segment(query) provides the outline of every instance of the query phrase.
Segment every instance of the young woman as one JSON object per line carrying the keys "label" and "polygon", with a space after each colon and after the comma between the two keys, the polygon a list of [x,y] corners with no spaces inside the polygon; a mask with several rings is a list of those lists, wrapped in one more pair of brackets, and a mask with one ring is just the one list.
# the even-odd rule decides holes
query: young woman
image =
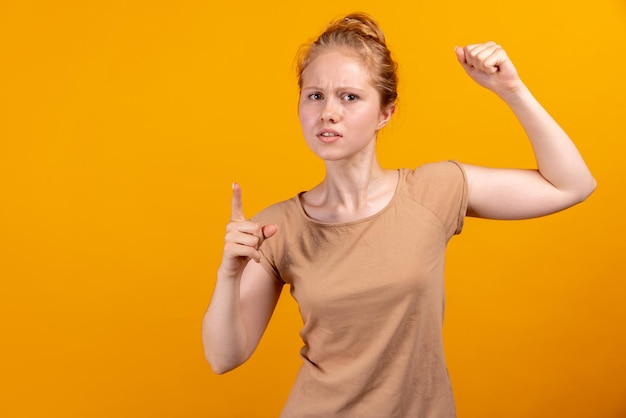
{"label": "young woman", "polygon": [[376,134],[391,120],[397,96],[396,68],[378,25],[368,15],[352,14],[336,21],[301,55],[298,69],[300,93],[299,116],[305,140],[313,152],[325,162],[326,176],[318,186],[266,209],[249,221],[242,212],[240,186],[233,184],[232,217],[226,231],[224,251],[212,300],[203,320],[203,339],[206,356],[214,371],[222,374],[244,363],[257,347],[285,284],[289,284],[302,314],[303,363],[281,417],[455,417],[455,407],[444,357],[442,339],[444,253],[448,239],[461,231],[465,215],[499,219],[521,219],[551,214],[585,200],[595,188],[595,182],[574,144],[525,87],[503,49],[493,42],[455,48],[458,61],[473,80],[497,94],[510,107],[526,131],[537,160],[537,170],[493,169],[447,161],[422,165],[415,169],[384,170],[376,159]]}

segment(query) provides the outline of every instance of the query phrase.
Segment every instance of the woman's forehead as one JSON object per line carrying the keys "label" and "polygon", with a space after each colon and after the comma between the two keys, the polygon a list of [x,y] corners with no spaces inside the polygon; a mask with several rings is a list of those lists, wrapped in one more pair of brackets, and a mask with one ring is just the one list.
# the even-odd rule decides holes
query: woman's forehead
{"label": "woman's forehead", "polygon": [[322,52],[315,56],[304,70],[302,74],[303,88],[307,85],[330,82],[335,83],[355,85],[372,84],[372,79],[367,67],[359,56],[354,51],[347,49],[337,49],[333,48]]}

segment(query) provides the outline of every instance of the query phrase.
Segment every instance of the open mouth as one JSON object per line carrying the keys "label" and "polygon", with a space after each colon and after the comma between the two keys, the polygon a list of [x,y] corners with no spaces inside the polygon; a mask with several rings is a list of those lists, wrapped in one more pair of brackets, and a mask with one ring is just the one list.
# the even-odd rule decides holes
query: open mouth
{"label": "open mouth", "polygon": [[322,142],[326,142],[327,143],[335,141],[340,138],[341,138],[342,135],[336,131],[330,130],[325,129],[318,133],[318,137]]}

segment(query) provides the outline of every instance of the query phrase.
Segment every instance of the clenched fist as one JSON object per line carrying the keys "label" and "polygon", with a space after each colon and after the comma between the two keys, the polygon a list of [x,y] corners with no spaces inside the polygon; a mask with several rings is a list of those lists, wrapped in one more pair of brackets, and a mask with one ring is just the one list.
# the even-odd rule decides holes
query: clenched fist
{"label": "clenched fist", "polygon": [[488,43],[473,44],[462,47],[457,46],[455,50],[458,60],[468,75],[480,85],[492,91],[500,96],[504,96],[510,93],[514,93],[523,85],[519,77],[516,69],[502,47],[494,42],[486,42]]}

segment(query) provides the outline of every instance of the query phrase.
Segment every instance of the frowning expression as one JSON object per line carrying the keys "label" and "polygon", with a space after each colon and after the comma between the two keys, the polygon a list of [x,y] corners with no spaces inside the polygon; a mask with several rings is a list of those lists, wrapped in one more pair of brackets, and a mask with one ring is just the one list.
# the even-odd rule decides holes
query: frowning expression
{"label": "frowning expression", "polygon": [[381,108],[380,95],[374,86],[370,75],[356,55],[351,50],[334,48],[321,53],[306,67],[302,74],[302,85],[299,103],[299,117],[305,139],[310,148],[322,159],[330,161],[357,158],[374,152],[377,132],[387,123],[393,112],[393,107]]}

